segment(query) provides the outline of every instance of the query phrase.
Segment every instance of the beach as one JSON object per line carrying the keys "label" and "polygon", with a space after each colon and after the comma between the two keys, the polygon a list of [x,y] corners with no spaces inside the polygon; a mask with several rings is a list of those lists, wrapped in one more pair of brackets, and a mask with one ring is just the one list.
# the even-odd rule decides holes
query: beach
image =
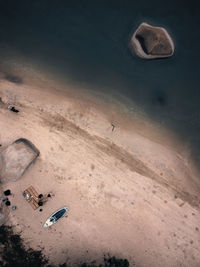
{"label": "beach", "polygon": [[[105,254],[127,259],[131,266],[185,266],[198,266],[200,259],[199,249],[200,243],[199,223],[200,219],[200,181],[191,159],[188,149],[175,134],[139,114],[129,114],[123,105],[115,101],[104,100],[83,90],[78,91],[71,88],[71,84],[64,90],[52,82],[50,87],[48,79],[31,79],[24,76],[22,84],[6,80],[2,73],[0,83],[0,96],[3,103],[0,108],[0,141],[2,149],[17,139],[22,137],[30,140],[40,150],[40,155],[37,160],[17,182],[2,184],[2,190],[10,188],[14,195],[10,199],[12,204],[17,206],[17,210],[11,210],[6,224],[13,226],[14,231],[20,233],[27,247],[35,249],[41,249],[51,263],[57,265],[66,262],[71,266],[77,266],[81,262],[90,262],[94,260],[101,263]],[[23,197],[23,191],[31,185],[40,193],[53,192],[54,196],[44,204],[43,211],[33,210]],[[43,228],[43,224],[52,213],[64,206],[69,207],[68,217],[63,218],[50,228]],[[8,110],[8,105],[14,105],[19,111],[18,115]]]}

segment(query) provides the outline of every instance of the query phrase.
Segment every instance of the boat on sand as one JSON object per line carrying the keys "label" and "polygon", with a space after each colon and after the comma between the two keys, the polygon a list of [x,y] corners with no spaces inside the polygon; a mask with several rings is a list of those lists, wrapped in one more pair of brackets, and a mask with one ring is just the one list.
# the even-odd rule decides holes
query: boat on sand
{"label": "boat on sand", "polygon": [[65,206],[65,207],[62,208],[53,213],[46,221],[43,226],[45,228],[46,228],[53,225],[55,223],[66,214],[69,210],[69,208]]}

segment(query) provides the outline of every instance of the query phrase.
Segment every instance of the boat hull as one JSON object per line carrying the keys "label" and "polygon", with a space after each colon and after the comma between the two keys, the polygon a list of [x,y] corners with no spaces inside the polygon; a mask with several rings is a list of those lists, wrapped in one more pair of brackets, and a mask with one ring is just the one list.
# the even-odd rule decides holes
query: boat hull
{"label": "boat hull", "polygon": [[68,212],[69,208],[68,207],[64,207],[60,209],[53,213],[46,221],[43,225],[44,229],[45,228],[52,226],[54,224]]}

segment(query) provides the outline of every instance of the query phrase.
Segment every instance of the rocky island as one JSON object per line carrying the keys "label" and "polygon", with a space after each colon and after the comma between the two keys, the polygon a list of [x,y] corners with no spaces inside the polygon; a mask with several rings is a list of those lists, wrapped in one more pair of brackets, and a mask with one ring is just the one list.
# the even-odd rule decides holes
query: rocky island
{"label": "rocky island", "polygon": [[174,44],[172,39],[168,33],[164,28],[160,27],[155,27],[150,25],[146,23],[142,23],[137,29],[134,33],[129,44],[131,52],[142,58],[148,59],[163,58],[169,57],[173,55],[174,51]]}

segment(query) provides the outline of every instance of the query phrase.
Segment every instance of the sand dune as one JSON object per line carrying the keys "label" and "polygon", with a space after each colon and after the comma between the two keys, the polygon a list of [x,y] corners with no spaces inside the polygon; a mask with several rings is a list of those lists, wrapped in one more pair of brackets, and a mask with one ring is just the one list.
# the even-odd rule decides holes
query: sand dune
{"label": "sand dune", "polygon": [[[69,262],[72,267],[82,260],[89,262],[93,260],[101,261],[104,254],[109,253],[121,258],[128,258],[131,267],[134,263],[138,266],[198,266],[200,259],[199,249],[200,245],[200,220],[199,203],[200,181],[190,160],[186,156],[187,152],[174,136],[150,122],[136,118],[132,120],[118,111],[116,107],[96,101],[88,96],[83,97],[71,94],[46,89],[42,90],[30,84],[16,84],[2,79],[0,83],[0,95],[4,103],[0,108],[0,142],[4,146],[21,137],[27,138],[34,143],[41,153],[37,161],[18,182],[3,184],[3,188],[9,188],[15,193],[11,203],[17,206],[17,210],[11,211],[7,223],[13,225],[14,229],[20,232],[26,244],[34,248],[41,248],[53,264]],[[34,186],[39,193],[53,192],[55,196],[44,205],[42,212],[32,210],[21,194],[30,185]],[[70,207],[69,217],[61,219],[56,225],[48,229],[43,229],[42,225],[52,212],[65,205]],[[7,104],[14,104],[20,110],[19,114],[14,114],[7,109]],[[108,114],[108,110],[112,110],[112,119]],[[112,132],[112,122],[117,128]]]}

